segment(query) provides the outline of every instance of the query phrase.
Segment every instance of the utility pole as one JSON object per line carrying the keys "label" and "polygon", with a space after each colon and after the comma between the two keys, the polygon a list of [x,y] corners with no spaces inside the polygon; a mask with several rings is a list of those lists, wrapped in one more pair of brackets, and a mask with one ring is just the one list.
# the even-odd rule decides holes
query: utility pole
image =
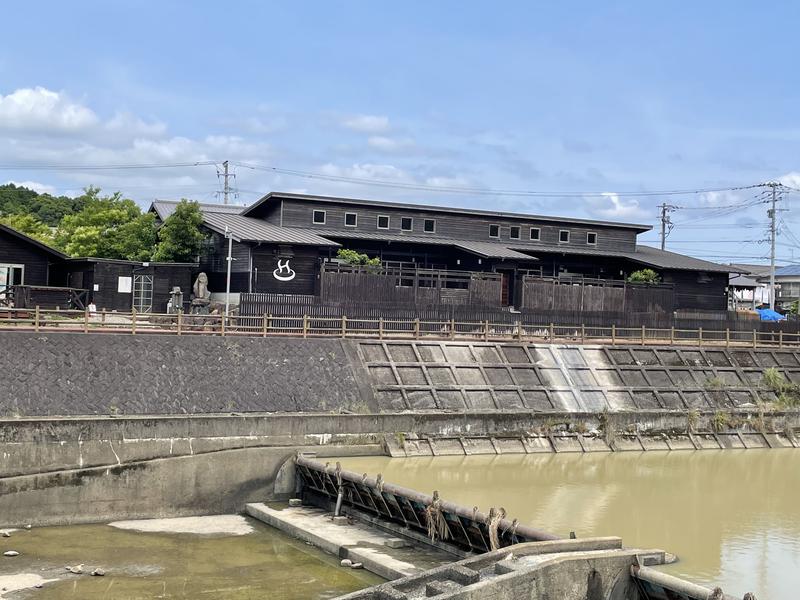
{"label": "utility pole", "polygon": [[666,238],[670,231],[672,230],[673,224],[670,219],[669,212],[678,208],[677,206],[671,205],[665,203],[657,207],[661,209],[660,217],[661,225],[661,251],[665,250],[665,246]]}
{"label": "utility pole", "polygon": [[228,241],[227,262],[226,285],[226,293],[224,317],[228,317],[229,313],[230,297],[231,270],[232,262],[232,242],[233,236],[226,224],[225,229],[225,237]]}
{"label": "utility pole", "polygon": [[[229,196],[232,191],[230,185],[230,179],[236,177],[235,173],[231,173],[229,170],[229,161],[225,160],[222,164],[222,172],[217,167],[217,177],[223,179],[223,192],[216,192],[217,196],[222,195],[224,204],[229,205]],[[237,194],[235,190],[233,190],[233,195]]]}
{"label": "utility pole", "polygon": [[[223,190],[224,205],[228,205],[229,189],[229,164],[227,160],[223,161],[224,177],[224,192]],[[227,308],[226,313],[227,315]]]}
{"label": "utility pole", "polygon": [[769,182],[765,184],[771,188],[771,207],[768,211],[768,215],[770,219],[770,241],[771,245],[770,258],[770,309],[775,310],[775,270],[776,248],[776,237],[777,231],[776,224],[777,212],[776,207],[777,197],[776,188],[780,185],[776,182]]}

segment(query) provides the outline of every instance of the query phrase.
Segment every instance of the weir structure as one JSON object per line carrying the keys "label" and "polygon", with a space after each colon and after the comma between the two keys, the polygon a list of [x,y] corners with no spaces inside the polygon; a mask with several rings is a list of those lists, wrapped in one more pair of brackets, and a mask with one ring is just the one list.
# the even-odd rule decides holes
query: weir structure
{"label": "weir structure", "polygon": [[[369,477],[300,454],[295,460],[296,489],[304,504],[323,508],[331,512],[330,518],[347,523],[352,519],[376,528],[385,529],[423,545],[435,545],[465,559],[404,577],[390,577],[393,581],[342,597],[338,600],[419,600],[426,598],[469,600],[494,600],[562,598],[566,600],[734,600],[719,589],[712,590],[650,568],[675,559],[664,551],[625,548],[618,537],[576,539],[573,534],[567,539],[505,518],[504,511],[492,509],[487,514],[440,499],[435,491],[432,496],[384,481],[381,476]],[[291,532],[280,519],[276,525]],[[378,561],[371,560],[364,564],[368,569]],[[259,519],[259,510],[247,510]],[[744,599],[755,600],[749,593]]]}

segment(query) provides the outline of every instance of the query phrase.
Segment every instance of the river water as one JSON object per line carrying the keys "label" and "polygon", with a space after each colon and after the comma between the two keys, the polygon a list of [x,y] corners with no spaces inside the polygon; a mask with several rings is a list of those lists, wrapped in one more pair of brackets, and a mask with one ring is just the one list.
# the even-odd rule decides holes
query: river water
{"label": "river water", "polygon": [[382,473],[384,480],[428,493],[438,490],[444,499],[486,511],[491,507],[505,507],[510,518],[565,536],[574,530],[579,537],[621,535],[626,546],[660,548],[679,555],[679,563],[662,568],[670,572],[710,586],[718,585],[736,598],[751,590],[759,598],[774,600],[797,600],[800,596],[800,452],[792,449],[777,450],[750,450],[478,456],[393,459],[380,457],[342,459],[343,467],[359,472]]}
{"label": "river water", "polygon": [[[148,532],[123,530],[107,525],[88,525],[34,528],[29,531],[12,531],[10,538],[0,538],[0,553],[12,549],[21,554],[13,558],[0,557],[0,600],[150,600],[155,599],[264,600],[318,600],[331,598],[382,582],[380,578],[363,570],[346,569],[339,566],[339,559],[289,537],[250,518],[230,516],[241,521],[232,533],[223,531],[210,534],[178,533],[169,531],[177,520],[160,520],[164,531]],[[64,566],[84,566],[82,575],[67,573]],[[107,573],[101,577],[90,576],[88,572],[99,566]],[[28,589],[13,591],[20,582],[28,585]],[[33,585],[45,582],[39,590]]]}

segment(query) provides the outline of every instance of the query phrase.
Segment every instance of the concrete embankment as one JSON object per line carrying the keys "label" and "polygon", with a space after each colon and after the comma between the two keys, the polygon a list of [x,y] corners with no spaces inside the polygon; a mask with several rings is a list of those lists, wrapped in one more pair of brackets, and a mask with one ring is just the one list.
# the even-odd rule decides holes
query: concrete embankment
{"label": "concrete embankment", "polygon": [[[358,415],[317,414],[51,418],[0,420],[0,526],[91,522],[114,519],[178,516],[242,511],[246,503],[287,497],[293,491],[290,460],[298,450],[315,451],[319,457],[380,454],[409,455],[552,452],[698,448],[787,446],[795,443],[782,432],[800,430],[800,414],[777,412],[765,418],[755,409],[726,412],[729,423],[736,419],[737,430],[711,431],[720,413],[707,411],[690,415],[682,411],[643,411],[606,414],[516,411],[409,413]],[[756,425],[774,427],[763,433],[752,428]]]}

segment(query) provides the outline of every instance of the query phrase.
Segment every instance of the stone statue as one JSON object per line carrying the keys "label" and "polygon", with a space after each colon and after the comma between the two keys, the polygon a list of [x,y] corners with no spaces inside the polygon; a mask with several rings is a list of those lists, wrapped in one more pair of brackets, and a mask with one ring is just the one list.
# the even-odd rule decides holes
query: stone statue
{"label": "stone statue", "polygon": [[208,276],[202,271],[197,277],[193,285],[193,291],[191,303],[191,314],[208,314],[211,301],[211,293],[208,287]]}

